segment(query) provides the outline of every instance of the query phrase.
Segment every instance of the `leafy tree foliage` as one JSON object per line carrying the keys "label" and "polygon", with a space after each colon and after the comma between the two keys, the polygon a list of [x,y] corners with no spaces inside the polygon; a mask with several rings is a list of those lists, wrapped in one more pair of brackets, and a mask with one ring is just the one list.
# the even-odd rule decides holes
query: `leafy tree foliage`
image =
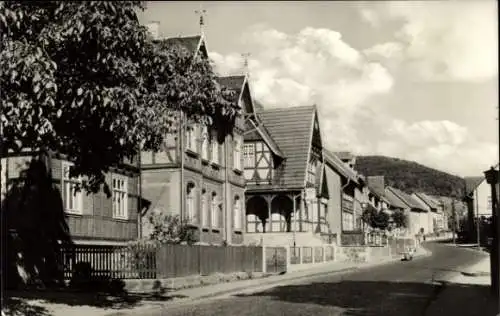
{"label": "leafy tree foliage", "polygon": [[89,2],[57,1],[2,1],[0,5],[0,34],[1,38],[0,65],[2,72],[0,76],[1,121],[3,129],[2,153],[9,151],[18,152],[27,148],[48,150],[65,154],[75,165],[71,172],[73,176],[87,176],[86,187],[93,191],[99,190],[104,182],[104,173],[136,155],[142,150],[158,151],[168,133],[178,128],[180,110],[185,116],[186,120],[228,126],[232,126],[236,112],[235,106],[231,101],[231,92],[219,87],[208,61],[201,58],[194,58],[191,52],[154,43],[145,28],[138,23],[137,12],[144,8],[140,1],[93,1]]}
{"label": "leafy tree foliage", "polygon": [[189,227],[186,220],[182,221],[180,216],[161,213],[152,213],[149,218],[150,223],[152,226],[152,231],[149,237],[150,240],[162,243],[167,243],[178,244],[183,243],[192,244],[198,241],[194,230]]}
{"label": "leafy tree foliage", "polygon": [[366,176],[371,176],[384,175],[386,184],[407,192],[423,192],[431,195],[461,198],[465,187],[465,183],[463,178],[421,165],[415,162],[395,158],[380,156],[357,156],[355,169]]}
{"label": "leafy tree foliage", "polygon": [[368,208],[364,210],[362,216],[362,220],[371,227],[375,229],[386,230],[389,226],[389,222],[390,218],[389,215],[372,207],[368,207]]}
{"label": "leafy tree foliage", "polygon": [[406,228],[408,225],[408,219],[406,214],[401,210],[395,210],[392,214],[392,218],[394,225],[398,228]]}

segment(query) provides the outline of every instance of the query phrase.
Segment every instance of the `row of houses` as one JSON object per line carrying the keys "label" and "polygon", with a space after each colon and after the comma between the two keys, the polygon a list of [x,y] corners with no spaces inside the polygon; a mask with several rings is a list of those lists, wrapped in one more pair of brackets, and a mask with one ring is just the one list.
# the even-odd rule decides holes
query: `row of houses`
{"label": "row of houses", "polygon": [[[12,233],[39,229],[48,217],[61,223],[50,229],[59,231],[78,244],[107,244],[116,245],[147,236],[151,230],[148,219],[151,213],[179,214],[196,233],[200,244],[226,244],[235,245],[250,244],[283,245],[350,244],[363,237],[369,229],[361,221],[362,211],[371,206],[381,212],[403,211],[408,219],[407,228],[396,233],[408,236],[448,229],[442,203],[423,193],[417,192],[410,194],[386,185],[383,176],[364,177],[355,170],[355,156],[346,152],[332,152],[325,147],[325,138],[333,135],[324,135],[316,106],[270,108],[253,100],[248,74],[218,78],[219,84],[236,92],[235,102],[241,109],[232,134],[220,139],[217,135],[217,126],[204,126],[190,122],[180,122],[184,128],[166,137],[162,152],[144,152],[136,159],[125,162],[108,173],[105,178],[111,190],[110,198],[103,192],[88,194],[72,191],[79,179],[69,178],[70,164],[62,154],[55,153],[42,162],[31,162],[38,152],[30,151],[2,158],[2,198],[2,206],[8,209],[7,228]],[[18,179],[27,178],[42,179],[57,192],[35,190],[30,193],[46,196],[54,194],[59,198],[40,201],[27,199],[25,194],[14,191]],[[182,46],[201,58],[208,58],[206,39],[201,35],[181,38],[157,39],[165,44]]]}

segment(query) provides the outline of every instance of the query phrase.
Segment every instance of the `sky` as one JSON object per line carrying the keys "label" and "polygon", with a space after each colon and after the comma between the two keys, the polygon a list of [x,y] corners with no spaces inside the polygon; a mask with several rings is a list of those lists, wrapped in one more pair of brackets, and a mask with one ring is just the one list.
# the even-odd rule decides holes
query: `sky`
{"label": "sky", "polygon": [[[411,160],[458,176],[476,176],[498,162],[498,46],[497,5],[495,0],[456,1],[366,1],[296,1],[249,1],[203,2],[202,9],[206,10],[204,31],[209,55],[219,75],[232,75],[245,73],[243,54],[249,53],[248,70],[253,97],[267,108],[316,104],[319,112],[324,146],[335,151],[349,151],[361,155],[381,155]],[[200,35],[199,17],[195,11],[200,9],[201,2],[148,2],[148,8],[139,16],[143,24],[153,21],[160,22],[159,35],[165,37]]]}

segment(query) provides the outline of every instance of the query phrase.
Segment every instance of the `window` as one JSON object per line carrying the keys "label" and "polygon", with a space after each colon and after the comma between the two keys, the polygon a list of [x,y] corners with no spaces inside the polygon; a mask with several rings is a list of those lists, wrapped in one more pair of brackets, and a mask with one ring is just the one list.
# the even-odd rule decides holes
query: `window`
{"label": "window", "polygon": [[234,226],[235,229],[240,230],[242,225],[241,220],[242,222],[241,215],[241,202],[239,196],[235,196],[234,200],[233,213],[234,218],[233,222]]}
{"label": "window", "polygon": [[311,203],[312,210],[311,208],[312,216],[312,222],[314,223],[319,222],[319,214],[318,205],[316,200],[313,200]]}
{"label": "window", "polygon": [[202,226],[207,227],[209,224],[209,218],[208,199],[208,195],[205,189],[203,189],[202,194]]}
{"label": "window", "polygon": [[307,179],[309,183],[315,184],[316,182],[316,173],[317,163],[315,159],[313,158],[309,161],[308,166],[308,170]]}
{"label": "window", "polygon": [[195,201],[196,200],[195,195],[195,185],[192,183],[188,183],[186,191],[186,218],[188,222],[194,223],[196,222]]}
{"label": "window", "polygon": [[241,135],[235,135],[234,146],[233,165],[234,169],[241,170],[241,151],[242,139]]}
{"label": "window", "polygon": [[215,138],[215,136],[212,140],[212,152],[211,161],[215,163],[219,163],[219,144]]}
{"label": "window", "polygon": [[208,150],[209,138],[208,132],[208,129],[205,125],[202,130],[201,141],[202,142],[201,149],[202,153],[201,154],[203,159],[209,160]]}
{"label": "window", "polygon": [[112,179],[113,203],[113,218],[119,218],[126,219],[128,216],[128,181],[126,176],[117,175],[113,175]]}
{"label": "window", "polygon": [[63,183],[63,187],[64,203],[65,209],[68,213],[81,214],[82,212],[82,191],[77,192],[76,188],[79,183],[81,183],[81,179],[77,178],[77,179],[70,177],[70,171],[72,167],[72,164],[68,162],[62,162]]}
{"label": "window", "polygon": [[352,231],[354,224],[353,226],[354,219],[353,214],[344,212],[342,217],[343,231]]}
{"label": "window", "polygon": [[211,221],[212,227],[217,228],[219,227],[219,214],[218,209],[219,211],[219,206],[218,199],[216,193],[212,193],[211,210]]}
{"label": "window", "polygon": [[195,125],[191,126],[188,126],[186,129],[186,136],[187,134],[186,141],[186,148],[194,152],[197,152],[196,146],[197,132],[197,126]]}
{"label": "window", "polygon": [[487,203],[487,210],[492,210],[492,197],[490,196],[488,196]]}
{"label": "window", "polygon": [[250,144],[244,144],[243,154],[244,156],[244,167],[247,168],[254,168],[255,166],[255,151],[254,144],[252,143]]}

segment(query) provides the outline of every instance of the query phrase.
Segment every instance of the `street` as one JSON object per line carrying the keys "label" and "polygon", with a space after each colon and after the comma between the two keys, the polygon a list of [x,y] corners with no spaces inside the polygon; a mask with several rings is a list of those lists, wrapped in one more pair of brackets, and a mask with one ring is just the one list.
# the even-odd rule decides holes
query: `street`
{"label": "street", "polygon": [[[188,302],[169,305],[155,312],[149,311],[141,315],[167,315],[171,316],[190,315],[237,315],[241,316],[260,315],[343,315],[347,316],[390,315],[449,315],[447,314],[476,316],[476,312],[467,311],[460,307],[460,296],[466,297],[472,292],[483,291],[488,294],[488,287],[449,285],[443,286],[439,281],[445,280],[448,275],[461,266],[473,264],[485,255],[471,250],[456,248],[437,243],[430,243],[427,247],[433,252],[433,256],[409,262],[398,262],[358,271],[311,278],[265,289],[253,289],[199,302]],[[446,303],[452,306],[436,304],[445,289],[453,292],[453,301]],[[477,314],[490,315],[484,310],[480,310]]]}

